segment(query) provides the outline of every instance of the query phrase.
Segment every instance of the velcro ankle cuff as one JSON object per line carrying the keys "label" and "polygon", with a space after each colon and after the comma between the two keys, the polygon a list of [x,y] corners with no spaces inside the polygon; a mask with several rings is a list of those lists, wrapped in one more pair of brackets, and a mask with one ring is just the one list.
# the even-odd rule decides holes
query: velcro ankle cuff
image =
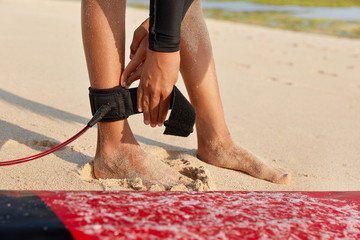
{"label": "velcro ankle cuff", "polygon": [[[111,108],[110,112],[105,115],[101,120],[101,122],[112,122],[125,119],[134,114],[139,113],[137,109],[137,88],[127,89],[120,86],[108,89],[99,89],[89,88],[89,95],[92,114],[94,115],[97,110],[104,104],[109,104]],[[170,106],[171,112],[168,120],[164,124],[166,128],[164,134],[179,136],[183,136],[185,137],[192,133],[196,117],[195,111],[193,107],[177,88],[174,85]]]}

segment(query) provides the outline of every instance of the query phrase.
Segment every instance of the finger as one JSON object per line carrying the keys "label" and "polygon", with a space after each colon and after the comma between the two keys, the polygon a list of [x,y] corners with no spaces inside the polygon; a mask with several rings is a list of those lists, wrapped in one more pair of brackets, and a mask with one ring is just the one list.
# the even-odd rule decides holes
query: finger
{"label": "finger", "polygon": [[153,95],[155,96],[151,96],[150,103],[150,117],[151,127],[155,127],[158,123],[159,109],[160,97],[157,95]]}
{"label": "finger", "polygon": [[140,64],[135,71],[131,73],[129,77],[127,78],[126,83],[126,87],[130,87],[131,84],[135,81],[140,79],[143,67],[143,64]]}
{"label": "finger", "polygon": [[134,31],[133,38],[132,42],[130,46],[130,58],[131,58],[133,54],[134,56],[142,40],[146,35],[146,30],[145,30],[140,26]]}
{"label": "finger", "polygon": [[124,87],[126,86],[126,82],[128,77],[135,71],[144,60],[144,57],[139,54],[135,54],[134,58],[131,60],[125,68],[121,76],[120,81],[121,86]]}
{"label": "finger", "polygon": [[150,106],[149,107],[150,101],[150,97],[144,90],[144,93],[142,101],[142,106],[144,122],[147,125],[151,124],[150,123],[150,114],[149,110]]}
{"label": "finger", "polygon": [[163,125],[167,115],[169,109],[171,97],[171,95],[170,95],[164,99],[160,102],[159,108],[158,125],[158,126],[162,126]]}
{"label": "finger", "polygon": [[137,92],[137,104],[138,112],[142,112],[143,110],[142,111],[143,107],[142,109],[143,95],[143,90],[142,86],[139,86]]}
{"label": "finger", "polygon": [[133,39],[131,44],[130,47],[130,58],[131,60],[133,55],[134,56],[139,45],[141,41],[141,39],[138,35],[137,32],[138,28],[134,33],[133,35]]}

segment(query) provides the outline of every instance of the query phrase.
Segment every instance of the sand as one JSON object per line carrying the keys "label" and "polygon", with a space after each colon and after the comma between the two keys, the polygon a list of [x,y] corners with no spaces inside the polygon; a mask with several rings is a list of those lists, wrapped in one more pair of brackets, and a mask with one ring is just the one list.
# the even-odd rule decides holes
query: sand
{"label": "sand", "polygon": [[[360,41],[303,33],[297,33],[235,23],[206,19],[213,46],[223,104],[228,125],[235,142],[262,157],[266,163],[292,172],[292,182],[287,185],[280,185],[253,178],[242,172],[219,168],[205,163],[196,158],[196,134],[183,138],[162,135],[163,128],[151,128],[143,125],[141,115],[130,117],[130,123],[140,144],[149,154],[153,154],[179,171],[191,175],[198,186],[197,190],[280,190],[284,191],[317,190],[360,190],[360,69]],[[80,1],[18,0],[1,0],[0,8],[0,160],[5,161],[38,153],[66,140],[84,127],[91,115],[87,89],[89,85],[80,31]],[[0,189],[61,190],[145,190],[139,180],[132,182],[128,180],[97,180],[91,176],[91,162],[94,156],[97,130],[93,128],[63,150],[32,162],[6,167],[0,167]],[[127,8],[127,44],[131,42],[132,31],[149,15],[146,10]],[[180,78],[177,86],[185,93],[184,86]],[[185,190],[181,185],[172,190]],[[157,186],[153,186],[150,190],[159,190]]]}

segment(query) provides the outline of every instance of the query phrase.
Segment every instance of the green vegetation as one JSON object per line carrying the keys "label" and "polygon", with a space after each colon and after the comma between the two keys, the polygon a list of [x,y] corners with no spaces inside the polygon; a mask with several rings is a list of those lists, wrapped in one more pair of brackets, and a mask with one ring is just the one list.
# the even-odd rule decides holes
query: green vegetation
{"label": "green vegetation", "polygon": [[149,6],[141,4],[129,3],[127,3],[127,7],[128,6],[141,9],[147,9],[148,11],[149,7]]}
{"label": "green vegetation", "polygon": [[237,1],[250,2],[258,4],[262,4],[281,5],[294,5],[301,6],[328,7],[343,7],[360,6],[360,0],[202,0],[205,1]]}
{"label": "green vegetation", "polygon": [[[289,12],[275,12],[271,11],[267,12],[239,12],[226,10],[212,9],[205,9],[203,10],[205,17],[206,17],[230,21],[264,26],[274,28],[297,31],[309,32],[351,38],[360,39],[360,21],[348,21],[328,19],[311,19],[292,16]],[[305,0],[250,0],[248,1],[257,2],[300,2],[304,3],[309,2],[316,3],[323,2],[345,3],[348,2],[360,2],[360,0],[344,0],[340,1],[336,0],[317,0],[315,1]],[[140,8],[148,8],[147,6],[136,4],[129,4],[130,6]],[[225,0],[216,0],[220,2]]]}
{"label": "green vegetation", "polygon": [[341,37],[356,38],[360,39],[360,21],[356,21],[350,22],[341,20],[321,19],[310,19],[291,16],[288,12],[241,12],[222,10],[212,10],[206,9],[204,12],[205,17],[209,17],[219,19],[264,26],[295,31],[300,31],[324,34],[333,35]]}

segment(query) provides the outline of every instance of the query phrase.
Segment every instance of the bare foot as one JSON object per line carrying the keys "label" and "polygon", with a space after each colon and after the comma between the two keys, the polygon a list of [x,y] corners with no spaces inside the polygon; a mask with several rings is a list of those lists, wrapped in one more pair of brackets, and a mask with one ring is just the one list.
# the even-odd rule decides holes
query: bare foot
{"label": "bare foot", "polygon": [[280,184],[285,184],[289,183],[291,179],[291,175],[283,172],[279,170],[266,165],[256,156],[252,153],[245,149],[235,145],[231,140],[228,144],[220,141],[212,141],[207,144],[199,145],[198,158],[210,164],[221,167],[226,168],[243,171],[257,178]]}
{"label": "bare foot", "polygon": [[111,178],[114,179],[122,179],[126,178],[129,179],[142,178],[143,184],[149,187],[153,184],[163,185],[167,190],[176,185],[181,184],[187,185],[187,184],[191,183],[191,180],[178,172],[172,169],[160,160],[146,153],[136,144],[120,144],[117,149],[110,154],[106,156],[102,154],[97,155],[94,160],[94,173],[96,178],[107,179]]}
{"label": "bare foot", "polygon": [[94,160],[94,174],[96,178],[107,179],[125,179],[133,180],[136,178],[140,178],[145,186],[149,187],[153,184],[163,185],[168,190],[174,185],[191,183],[191,180],[168,166],[159,159],[144,152],[138,144],[131,131],[127,121],[116,121],[118,122],[102,123],[98,123],[98,141],[96,153]]}

